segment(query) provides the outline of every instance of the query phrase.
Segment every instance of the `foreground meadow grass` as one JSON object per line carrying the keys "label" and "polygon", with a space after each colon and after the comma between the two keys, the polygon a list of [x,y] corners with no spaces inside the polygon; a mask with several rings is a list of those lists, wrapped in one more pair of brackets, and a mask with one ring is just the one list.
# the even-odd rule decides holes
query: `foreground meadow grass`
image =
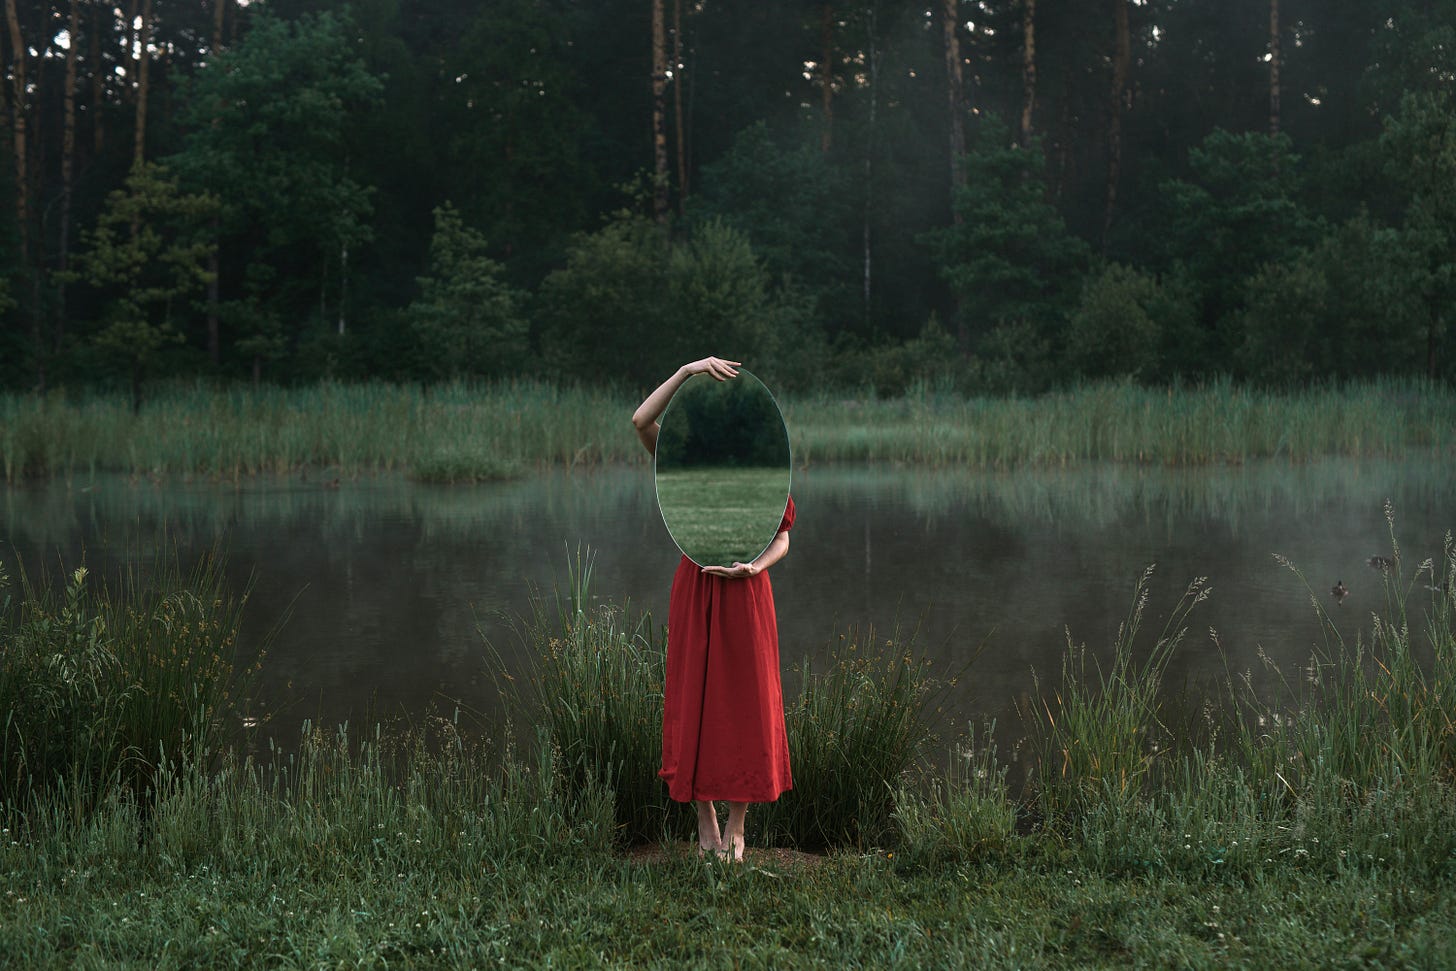
{"label": "foreground meadow grass", "polygon": [[1178,875],[1109,876],[1048,861],[963,864],[931,870],[906,870],[884,855],[841,854],[812,866],[705,866],[680,855],[649,864],[587,849],[546,859],[462,867],[437,852],[400,852],[384,865],[323,852],[312,858],[207,857],[190,863],[69,859],[46,866],[29,850],[0,852],[9,893],[0,904],[0,966],[30,968],[344,967],[739,968],[1048,968],[1063,967],[1440,968],[1456,960],[1456,897],[1445,886],[1409,883],[1396,874],[1309,872],[1282,866],[1251,880],[1209,880]]}
{"label": "foreground meadow grass", "polygon": [[[1190,724],[1178,725],[1158,687],[1205,588],[1194,580],[1163,632],[1145,631],[1146,577],[1104,664],[1070,643],[1061,679],[1038,688],[1021,757],[1032,767],[1027,791],[1013,793],[988,729],[948,740],[948,759],[934,766],[927,710],[937,688],[911,653],[867,633],[786,693],[796,789],[749,814],[749,865],[702,862],[682,848],[691,822],[654,779],[662,670],[662,631],[649,617],[590,596],[590,558],[577,560],[566,588],[521,624],[539,662],[501,684],[515,695],[519,719],[465,733],[455,718],[430,717],[410,732],[308,728],[295,740],[247,730],[245,745],[222,741],[240,710],[236,695],[154,691],[208,657],[207,677],[237,686],[227,649],[238,614],[205,572],[162,572],[166,596],[135,596],[73,578],[57,597],[29,588],[0,611],[0,690],[7,708],[0,794],[0,965],[18,967],[951,967],[1184,966],[1441,968],[1456,963],[1456,552],[1449,541],[1440,561],[1401,566],[1393,532],[1387,608],[1354,645],[1331,639],[1272,696],[1257,696],[1237,672]],[[36,698],[58,706],[39,750],[32,729]],[[187,724],[192,746],[167,741],[173,724]],[[36,751],[47,753],[46,773],[32,771]]]}
{"label": "foreground meadow grass", "polygon": [[[628,394],[519,381],[482,386],[320,385],[299,389],[174,387],[158,390],[135,415],[124,396],[0,396],[0,475],[8,484],[32,477],[91,475],[101,472],[228,479],[257,475],[356,475],[397,469],[428,482],[466,482],[510,478],[538,465],[563,466],[645,460],[627,421],[638,400]],[[787,396],[781,400],[797,466],[821,462],[891,462],[992,469],[1098,461],[1191,465],[1276,457],[1305,462],[1321,456],[1392,457],[1413,450],[1449,451],[1456,442],[1456,392],[1447,386],[1409,381],[1377,381],[1286,392],[1267,392],[1222,382],[1200,387],[1149,389],[1127,384],[1102,384],[1031,398],[971,398],[919,388],[896,400],[852,395]]]}

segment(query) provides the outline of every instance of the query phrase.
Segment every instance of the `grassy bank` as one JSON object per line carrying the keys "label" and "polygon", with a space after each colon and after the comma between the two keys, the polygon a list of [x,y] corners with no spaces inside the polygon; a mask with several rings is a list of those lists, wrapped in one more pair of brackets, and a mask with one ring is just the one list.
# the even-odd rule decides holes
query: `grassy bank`
{"label": "grassy bank", "polygon": [[[82,801],[72,781],[82,745],[63,750],[42,777],[23,764],[2,781],[0,962],[16,966],[684,966],[1061,966],[1079,964],[1438,967],[1456,957],[1456,552],[1449,544],[1439,561],[1404,565],[1393,547],[1386,608],[1353,645],[1332,636],[1272,695],[1257,696],[1240,672],[1191,716],[1169,706],[1160,679],[1206,589],[1196,580],[1162,631],[1145,630],[1146,577],[1115,643],[1096,653],[1070,643],[1062,677],[1038,688],[1019,756],[1031,766],[1029,789],[1013,792],[989,730],[934,742],[927,725],[936,687],[899,644],[848,635],[830,662],[787,686],[795,790],[749,814],[750,866],[701,863],[680,849],[691,822],[655,780],[663,636],[650,617],[591,598],[589,562],[580,561],[562,593],[521,625],[539,663],[500,682],[535,728],[525,735],[505,724],[466,734],[454,718],[428,718],[409,733],[308,729],[298,738],[182,746],[176,759],[131,743],[119,751],[146,771],[91,776]],[[123,672],[142,644],[184,643],[195,623],[121,628],[59,619],[118,616],[106,592],[85,585],[57,600],[23,593],[0,627],[5,683],[18,663],[32,689],[75,681],[72,640],[48,632],[82,630]],[[67,723],[85,740],[116,720],[110,690],[163,710],[175,702],[128,676],[78,694]],[[180,676],[185,650],[154,652]],[[827,856],[771,853],[765,845],[827,852]],[[936,768],[925,756],[943,744],[950,756]],[[26,696],[11,694],[10,712],[27,710]]]}
{"label": "grassy bank", "polygon": [[[429,389],[383,385],[322,385],[302,389],[224,390],[178,387],[160,390],[134,415],[124,397],[0,396],[0,473],[9,484],[24,478],[108,472],[229,479],[262,474],[336,477],[399,469],[425,481],[460,482],[512,477],[536,465],[567,466],[643,459],[627,419],[637,402],[631,395],[522,382],[478,387],[451,385]],[[1442,385],[1385,381],[1287,392],[1267,392],[1220,383],[1200,388],[1146,389],[1124,384],[1104,384],[1033,398],[968,398],[921,389],[899,399],[828,395],[783,398],[796,463],[855,461],[1004,468],[1027,464],[1058,465],[1087,460],[1185,465],[1279,457],[1301,462],[1325,455],[1394,456],[1416,449],[1450,450],[1456,441],[1456,392]]]}
{"label": "grassy bank", "polygon": [[472,861],[467,869],[439,850],[400,851],[387,863],[362,862],[335,851],[300,852],[298,857],[211,856],[187,866],[160,857],[107,854],[45,861],[31,849],[0,850],[10,893],[0,901],[0,966],[31,968],[343,967],[916,968],[1214,967],[1431,969],[1456,962],[1456,897],[1445,886],[1408,883],[1396,874],[1310,872],[1280,866],[1252,881],[1191,878],[1182,875],[1110,876],[1049,861],[946,866],[936,871],[908,871],[883,855],[843,854],[818,865],[701,866],[683,856],[647,864],[588,850],[527,861]]}

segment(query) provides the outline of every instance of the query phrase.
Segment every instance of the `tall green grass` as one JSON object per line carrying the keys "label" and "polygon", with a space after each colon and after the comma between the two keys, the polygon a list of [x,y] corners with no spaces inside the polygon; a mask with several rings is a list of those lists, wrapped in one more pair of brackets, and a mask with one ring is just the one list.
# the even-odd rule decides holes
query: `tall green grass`
{"label": "tall green grass", "polygon": [[1292,391],[1264,391],[1223,380],[1199,387],[1147,388],[1127,383],[1101,383],[1031,398],[968,398],[919,386],[898,399],[880,400],[826,395],[788,399],[783,403],[796,462],[883,461],[999,469],[1025,465],[1057,466],[1085,460],[1181,465],[1238,462],[1270,456],[1303,462],[1323,455],[1394,456],[1410,449],[1448,449],[1456,440],[1456,393],[1446,386],[1421,382],[1383,380]]}
{"label": "tall green grass", "polygon": [[1317,596],[1304,587],[1326,630],[1301,671],[1276,673],[1277,688],[1259,695],[1248,672],[1229,674],[1222,698],[1207,699],[1195,731],[1176,724],[1160,679],[1192,607],[1205,593],[1196,582],[1151,650],[1134,663],[1134,640],[1147,601],[1140,583],[1133,612],[1113,646],[1113,661],[1089,678],[1079,661],[1065,665],[1058,685],[1042,693],[1031,717],[1032,794],[1046,830],[1068,841],[1086,864],[1112,871],[1249,872],[1278,861],[1331,870],[1390,865],[1430,875],[1456,876],[1456,593],[1456,548],[1448,538],[1443,557],[1403,571],[1392,528],[1393,569],[1387,577],[1388,607],[1353,644],[1342,641]]}
{"label": "tall green grass", "polygon": [[[481,481],[516,475],[536,464],[563,466],[642,460],[643,453],[625,419],[638,402],[636,395],[522,380],[486,385],[401,386],[322,384],[306,388],[216,389],[203,386],[161,387],[135,415],[124,396],[55,393],[47,397],[0,395],[0,473],[8,484],[30,477],[94,475],[100,472],[227,479],[258,475],[310,474],[325,477],[399,470],[432,482]],[[1082,460],[1191,465],[1280,457],[1300,462],[1327,455],[1390,457],[1411,450],[1449,450],[1456,440],[1456,392],[1442,384],[1383,380],[1284,392],[1263,391],[1222,381],[1203,386],[1156,389],[1108,382],[1032,398],[970,398],[919,386],[897,399],[825,394],[782,398],[797,463],[890,462],[997,469],[1025,465],[1059,466]]]}
{"label": "tall green grass", "polygon": [[324,478],[403,469],[430,481],[471,481],[508,477],[535,463],[572,466],[633,457],[641,451],[625,420],[631,409],[611,394],[526,381],[475,387],[448,385],[428,389],[380,384],[343,385],[327,383],[309,387],[217,390],[202,386],[177,386],[158,390],[135,415],[121,398],[95,395],[0,396],[0,471],[11,484],[23,478],[118,472],[147,476],[196,476],[228,480],[257,475],[309,474]]}
{"label": "tall green grass", "polygon": [[255,668],[239,665],[237,640],[245,597],[229,593],[218,556],[210,555],[189,567],[164,552],[148,567],[133,567],[112,586],[98,582],[79,566],[61,584],[37,583],[22,572],[18,598],[0,571],[0,713],[0,807],[11,812],[39,791],[66,790],[75,812],[83,812],[115,787],[135,793],[150,788],[160,768],[184,758],[206,761],[239,728]]}

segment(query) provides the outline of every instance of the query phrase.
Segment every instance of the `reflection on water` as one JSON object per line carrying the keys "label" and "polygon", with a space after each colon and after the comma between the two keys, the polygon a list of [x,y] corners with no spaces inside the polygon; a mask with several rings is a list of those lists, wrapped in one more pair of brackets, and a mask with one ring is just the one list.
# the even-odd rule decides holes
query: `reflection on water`
{"label": "reflection on water", "polygon": [[[918,642],[947,674],[980,653],[948,702],[959,716],[1008,716],[1010,703],[1032,686],[1031,670],[1053,676],[1070,631],[1096,651],[1108,643],[1128,609],[1134,581],[1148,563],[1159,565],[1145,629],[1156,633],[1189,578],[1207,575],[1214,596],[1193,615],[1194,628],[1170,675],[1196,684],[1220,675],[1225,664],[1206,632],[1215,627],[1233,670],[1255,669],[1258,645],[1291,668],[1299,665],[1320,633],[1305,590],[1270,554],[1284,553],[1302,568],[1348,638],[1385,602],[1381,578],[1365,561],[1390,547],[1381,502],[1392,499],[1405,564],[1436,555],[1456,509],[1456,481],[1449,460],[1429,456],[1396,463],[1333,462],[1180,470],[1112,466],[994,474],[855,467],[818,467],[796,472],[794,494],[799,513],[789,558],[773,571],[785,664],[817,655],[836,632],[854,624],[918,629]],[[643,466],[475,487],[431,487],[386,477],[329,488],[321,483],[260,481],[239,488],[98,478],[0,492],[0,559],[70,563],[84,546],[91,567],[108,572],[120,559],[175,542],[187,556],[223,537],[234,584],[256,578],[249,624],[257,635],[293,603],[293,613],[265,665],[264,695],[297,718],[361,719],[366,712],[419,714],[443,694],[485,709],[491,706],[481,634],[509,659],[520,660],[510,620],[526,611],[532,589],[550,590],[578,545],[596,550],[596,593],[632,600],[665,619],[668,584],[679,556],[655,509],[651,473]],[[1337,579],[1351,591],[1339,607],[1328,596]]]}

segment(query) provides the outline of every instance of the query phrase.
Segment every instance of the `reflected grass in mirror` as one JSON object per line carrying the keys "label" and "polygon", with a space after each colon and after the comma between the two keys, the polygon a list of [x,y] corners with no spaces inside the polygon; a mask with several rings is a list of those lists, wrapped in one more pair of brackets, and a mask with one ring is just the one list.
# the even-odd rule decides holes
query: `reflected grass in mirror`
{"label": "reflected grass in mirror", "polygon": [[673,539],[698,565],[729,565],[735,562],[749,562],[762,552],[775,535],[786,505],[788,478],[784,469],[764,468],[737,469],[705,468],[658,472],[659,507]]}
{"label": "reflected grass in mirror", "polygon": [[791,476],[788,433],[778,406],[768,389],[752,373],[741,369],[737,378],[721,382],[702,374],[688,379],[675,393],[661,419],[655,456],[655,476],[659,508],[670,534],[683,553],[700,566],[748,562],[760,554],[773,540],[787,503]]}

